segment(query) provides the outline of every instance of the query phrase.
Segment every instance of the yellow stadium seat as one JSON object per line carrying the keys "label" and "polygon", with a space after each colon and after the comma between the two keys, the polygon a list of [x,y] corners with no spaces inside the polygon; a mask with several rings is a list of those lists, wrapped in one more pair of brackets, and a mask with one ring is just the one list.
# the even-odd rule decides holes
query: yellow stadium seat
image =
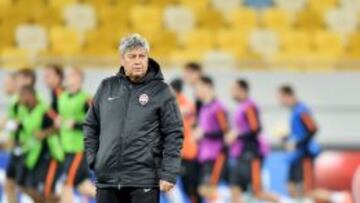
{"label": "yellow stadium seat", "polygon": [[166,28],[175,32],[179,35],[181,35],[193,29],[195,25],[195,17],[193,11],[189,8],[185,6],[181,6],[176,5],[172,6],[169,6],[165,7],[164,12],[164,24]]}
{"label": "yellow stadium seat", "polygon": [[185,37],[184,44],[183,44],[185,48],[194,50],[195,51],[203,52],[214,48],[215,43],[214,38],[214,33],[210,30],[203,29],[200,29],[190,32],[183,37]]}
{"label": "yellow stadium seat", "polygon": [[300,28],[301,29],[305,29],[313,31],[313,30],[317,30],[323,26],[323,19],[322,14],[315,10],[308,10],[308,9],[300,12],[296,20],[296,26]]}
{"label": "yellow stadium seat", "polygon": [[129,25],[129,13],[130,13],[129,9],[121,7],[109,5],[105,6],[102,6],[98,8],[98,18],[99,24],[107,26],[111,26],[123,28],[127,28]]}
{"label": "yellow stadium seat", "polygon": [[130,13],[130,22],[132,26],[135,30],[142,31],[142,30],[153,31],[158,31],[161,29],[162,25],[162,13],[160,8],[155,6],[148,6],[138,5],[131,8]]}
{"label": "yellow stadium seat", "polygon": [[[114,53],[114,50],[117,50],[120,41],[122,37],[123,37],[129,33],[129,30],[124,28],[109,26],[101,26],[96,29],[86,34],[85,44],[84,51],[87,54],[98,54],[103,56],[109,54]],[[96,47],[100,47],[97,51]]]}
{"label": "yellow stadium seat", "polygon": [[239,29],[245,32],[248,32],[254,29],[258,26],[257,14],[256,11],[250,8],[240,8],[231,12],[228,17],[228,21],[231,27],[235,29]]}
{"label": "yellow stadium seat", "polygon": [[8,6],[12,4],[13,3],[12,0],[0,0],[0,6]]}
{"label": "yellow stadium seat", "polygon": [[127,30],[124,30],[112,27],[101,27],[97,29],[89,32],[86,36],[85,42],[84,53],[85,55],[102,56],[110,56],[117,53],[117,49],[121,38],[122,37],[127,33]]}
{"label": "yellow stadium seat", "polygon": [[157,6],[163,7],[167,5],[176,3],[178,1],[176,0],[145,0],[145,4],[146,3]]}
{"label": "yellow stadium seat", "polygon": [[356,31],[358,23],[357,14],[357,13],[350,9],[342,8],[336,8],[332,9],[329,9],[324,15],[325,20],[324,20],[329,30],[339,33],[345,36]]}
{"label": "yellow stadium seat", "polygon": [[291,26],[291,21],[289,13],[285,10],[278,8],[272,8],[264,10],[261,16],[261,21],[265,27],[272,29],[278,30],[287,29]]}
{"label": "yellow stadium seat", "polygon": [[50,34],[51,52],[56,55],[66,56],[75,55],[79,53],[80,53],[82,47],[79,35],[76,31],[65,27],[57,26],[55,26],[50,29]]}
{"label": "yellow stadium seat", "polygon": [[279,62],[283,62],[290,63],[302,61],[307,60],[312,51],[311,46],[311,37],[308,31],[283,30],[283,31],[279,33],[280,39],[280,50],[275,59]]}
{"label": "yellow stadium seat", "polygon": [[341,40],[341,36],[335,33],[324,31],[316,31],[314,35],[313,36],[314,49],[316,60],[327,62],[334,62],[339,59],[339,58],[342,54],[343,50],[343,45]]}
{"label": "yellow stadium seat", "polygon": [[308,0],[290,0],[292,1],[286,0],[274,0],[274,5],[278,7],[286,10],[292,13],[297,13],[301,10],[303,10],[306,5],[307,1]]}
{"label": "yellow stadium seat", "polygon": [[0,23],[0,47],[4,48],[5,47],[11,46],[15,44],[14,39],[15,38],[14,27],[9,27],[5,24]]}
{"label": "yellow stadium seat", "polygon": [[210,5],[210,1],[208,0],[178,0],[180,4],[187,6],[195,10],[200,10],[208,8]]}
{"label": "yellow stadium seat", "polygon": [[12,47],[8,47],[4,49],[3,49],[1,53],[1,58],[3,62],[2,65],[3,67],[14,68],[27,66],[29,65],[31,61],[29,53],[25,50],[20,49]]}
{"label": "yellow stadium seat", "polygon": [[223,14],[219,11],[212,9],[204,9],[200,10],[197,10],[197,14],[196,12],[198,24],[200,28],[209,29],[215,30],[221,28],[224,24]]}
{"label": "yellow stadium seat", "polygon": [[348,10],[353,10],[355,12],[359,12],[360,10],[360,1],[356,0],[340,0],[340,6],[343,8],[350,9]]}
{"label": "yellow stadium seat", "polygon": [[225,51],[232,54],[235,58],[241,59],[245,59],[248,58],[248,54],[249,52],[248,48],[249,34],[247,33],[241,32],[241,30],[231,29],[222,29],[224,30],[219,30],[216,35],[216,47],[221,50]]}
{"label": "yellow stadium seat", "polygon": [[169,56],[170,58],[171,51],[176,49],[178,45],[178,42],[177,37],[175,33],[170,31],[161,31],[163,32],[159,32],[150,42],[151,45],[150,50],[150,55],[153,57],[163,59],[167,59]]}
{"label": "yellow stadium seat", "polygon": [[75,2],[78,0],[49,0],[49,4],[50,6],[59,7],[61,8],[69,4],[77,3]]}
{"label": "yellow stadium seat", "polygon": [[346,58],[352,59],[356,59],[359,60],[360,58],[360,32],[356,33],[355,33],[349,36],[348,41],[348,45],[346,53]]}
{"label": "yellow stadium seat", "polygon": [[43,9],[41,9],[36,12],[34,16],[36,22],[43,25],[48,28],[51,26],[59,24],[62,22],[62,17],[60,13],[60,9],[56,7],[50,6],[48,6]]}
{"label": "yellow stadium seat", "polygon": [[337,5],[338,1],[339,0],[308,0],[308,2],[310,9],[313,9],[322,13],[323,12],[328,9],[332,7],[335,7]]}
{"label": "yellow stadium seat", "polygon": [[262,57],[263,59],[268,60],[275,56],[278,53],[280,45],[279,40],[278,34],[273,31],[274,30],[264,29],[258,29],[251,33],[249,37],[249,46],[250,50]]}
{"label": "yellow stadium seat", "polygon": [[186,60],[199,60],[203,57],[204,53],[214,48],[214,33],[209,30],[202,29],[198,29],[188,33],[189,34],[185,34],[184,39],[182,44],[182,48],[174,50],[171,54],[171,59],[175,61],[183,62]]}
{"label": "yellow stadium seat", "polygon": [[[15,6],[8,7],[7,10],[3,10],[3,13],[1,14],[3,19],[3,22],[9,26],[15,27],[18,24],[26,22],[31,16],[30,11],[32,10],[26,9],[26,7],[17,6],[13,5]],[[21,15],[18,14],[21,13]]]}

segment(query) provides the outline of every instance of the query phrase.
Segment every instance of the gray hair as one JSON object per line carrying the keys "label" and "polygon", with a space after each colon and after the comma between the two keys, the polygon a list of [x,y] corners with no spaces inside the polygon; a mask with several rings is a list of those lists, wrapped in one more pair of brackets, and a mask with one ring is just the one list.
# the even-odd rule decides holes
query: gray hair
{"label": "gray hair", "polygon": [[136,48],[143,48],[148,52],[150,51],[150,47],[148,41],[139,34],[137,33],[133,33],[121,39],[120,45],[119,46],[119,50],[122,55],[128,51],[132,50]]}

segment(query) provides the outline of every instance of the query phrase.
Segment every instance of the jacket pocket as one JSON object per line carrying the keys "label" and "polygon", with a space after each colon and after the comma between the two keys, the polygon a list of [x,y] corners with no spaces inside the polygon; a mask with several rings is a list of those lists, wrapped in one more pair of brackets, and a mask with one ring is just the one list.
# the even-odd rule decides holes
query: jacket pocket
{"label": "jacket pocket", "polygon": [[94,170],[97,175],[110,173],[116,169],[117,164],[117,160],[116,153],[109,151],[104,151],[99,150],[95,158]]}

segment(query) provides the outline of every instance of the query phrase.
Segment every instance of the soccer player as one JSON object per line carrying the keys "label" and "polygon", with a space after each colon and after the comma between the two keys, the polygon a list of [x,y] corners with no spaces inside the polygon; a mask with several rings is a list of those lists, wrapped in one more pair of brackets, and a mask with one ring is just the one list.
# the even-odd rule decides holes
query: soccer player
{"label": "soccer player", "polygon": [[207,199],[215,199],[214,192],[222,175],[226,158],[224,147],[224,135],[228,132],[228,127],[227,113],[225,108],[221,102],[216,97],[214,88],[214,84],[211,78],[206,76],[202,76],[196,86],[197,95],[203,104],[200,110],[198,121],[198,127],[195,131],[195,136],[198,141],[199,139],[198,160],[201,166],[200,167],[201,181],[199,189],[200,194]]}
{"label": "soccer player", "polygon": [[193,104],[183,93],[183,81],[180,79],[176,79],[169,83],[175,93],[178,104],[183,117],[184,130],[184,140],[182,152],[182,179],[183,189],[190,199],[191,203],[200,203],[200,198],[197,191],[198,189],[198,172],[199,174],[197,159],[196,161],[197,151],[197,145],[193,137],[192,132],[192,128],[195,121],[195,108]]}
{"label": "soccer player", "polygon": [[267,147],[261,138],[261,132],[262,128],[260,120],[260,112],[258,106],[250,97],[250,88],[248,82],[243,79],[238,79],[233,85],[231,91],[232,96],[238,104],[235,112],[233,124],[234,126],[232,130],[226,137],[227,144],[231,145],[230,150],[231,163],[230,170],[230,181],[232,196],[232,202],[236,203],[243,202],[243,198],[242,193],[250,189],[250,186],[253,194],[256,198],[273,202],[278,202],[279,200],[276,196],[266,192],[262,189],[261,172],[262,161],[268,150]]}
{"label": "soccer player", "polygon": [[23,153],[22,155],[22,159],[25,169],[25,175],[22,183],[23,191],[30,195],[35,202],[56,202],[52,195],[50,196],[54,189],[55,185],[53,181],[56,174],[52,165],[49,168],[50,160],[50,151],[55,148],[51,144],[51,136],[55,131],[54,121],[55,117],[51,109],[49,112],[47,105],[42,102],[37,96],[33,87],[29,86],[21,88],[19,99],[20,104],[18,112],[20,125],[19,128],[19,142]]}
{"label": "soccer player", "polygon": [[83,195],[94,198],[96,193],[95,188],[90,179],[90,174],[84,154],[84,147],[82,127],[86,113],[90,106],[91,100],[89,94],[82,90],[84,78],[83,72],[80,69],[74,68],[68,71],[65,78],[65,91],[60,96],[58,102],[58,111],[59,115],[56,121],[56,124],[60,130],[60,136],[61,144],[65,153],[65,159],[63,164],[63,168],[66,180],[62,191],[61,202],[66,203],[70,203],[74,202],[73,191],[74,187]]}
{"label": "soccer player", "polygon": [[49,89],[51,92],[51,102],[50,100],[51,108],[57,112],[58,112],[57,108],[58,108],[57,102],[59,97],[63,91],[63,81],[64,75],[62,67],[58,65],[54,64],[50,64],[45,67],[44,74],[44,80],[46,85]]}
{"label": "soccer player", "polygon": [[291,110],[290,133],[284,140],[286,150],[288,151],[290,164],[290,170],[288,180],[288,190],[292,197],[301,197],[310,193],[314,188],[314,170],[313,161],[316,155],[320,152],[320,148],[313,138],[318,130],[318,128],[313,118],[312,113],[306,105],[298,99],[292,87],[288,85],[282,85],[278,91],[278,97],[281,104]]}
{"label": "soccer player", "polygon": [[[183,76],[184,80],[193,90],[195,93],[196,86],[200,79],[203,75],[203,71],[202,66],[198,63],[192,62],[188,62],[184,67],[184,74]],[[195,102],[196,114],[198,117],[202,104],[201,100],[199,98],[195,98]]]}
{"label": "soccer player", "polygon": [[20,187],[24,182],[25,174],[25,169],[22,158],[22,149],[19,142],[19,128],[20,124],[18,112],[20,104],[18,97],[18,94],[21,89],[26,86],[34,86],[36,82],[36,75],[32,70],[28,68],[24,68],[14,73],[8,77],[7,81],[10,82],[7,86],[11,86],[16,85],[13,87],[8,87],[5,89],[11,89],[10,93],[12,94],[12,100],[9,106],[7,114],[7,128],[10,133],[12,145],[9,162],[6,171],[6,177],[4,189],[9,203],[17,203],[17,192]]}
{"label": "soccer player", "polygon": [[[62,169],[62,165],[64,161],[65,157],[64,151],[62,146],[61,146],[59,129],[57,127],[56,130],[51,136],[47,138],[47,142],[49,145],[49,150],[42,150],[42,156],[44,160],[42,166],[47,172],[45,184],[45,189],[43,193],[45,197],[48,201],[55,201],[57,198],[54,193],[54,185],[60,180]],[[51,93],[50,108],[51,116],[55,121],[59,118],[58,111],[58,103],[60,96],[64,91],[63,84],[64,75],[63,70],[61,66],[56,64],[50,64],[45,67],[44,74],[44,80],[46,85],[49,89]]]}

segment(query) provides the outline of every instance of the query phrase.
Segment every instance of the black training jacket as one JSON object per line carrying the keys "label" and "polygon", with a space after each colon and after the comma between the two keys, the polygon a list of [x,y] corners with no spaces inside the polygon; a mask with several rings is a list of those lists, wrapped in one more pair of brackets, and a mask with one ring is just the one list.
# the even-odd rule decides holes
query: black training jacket
{"label": "black training jacket", "polygon": [[137,83],[132,83],[125,75],[122,67],[117,75],[104,79],[101,83],[95,95],[92,106],[88,112],[83,126],[85,137],[85,146],[86,156],[90,169],[95,170],[96,184],[98,188],[121,187],[158,187],[160,179],[173,183],[176,183],[176,178],[180,170],[181,158],[181,150],[183,139],[183,125],[181,115],[175,97],[169,87],[165,82],[158,63],[149,58],[149,70],[143,79]]}

